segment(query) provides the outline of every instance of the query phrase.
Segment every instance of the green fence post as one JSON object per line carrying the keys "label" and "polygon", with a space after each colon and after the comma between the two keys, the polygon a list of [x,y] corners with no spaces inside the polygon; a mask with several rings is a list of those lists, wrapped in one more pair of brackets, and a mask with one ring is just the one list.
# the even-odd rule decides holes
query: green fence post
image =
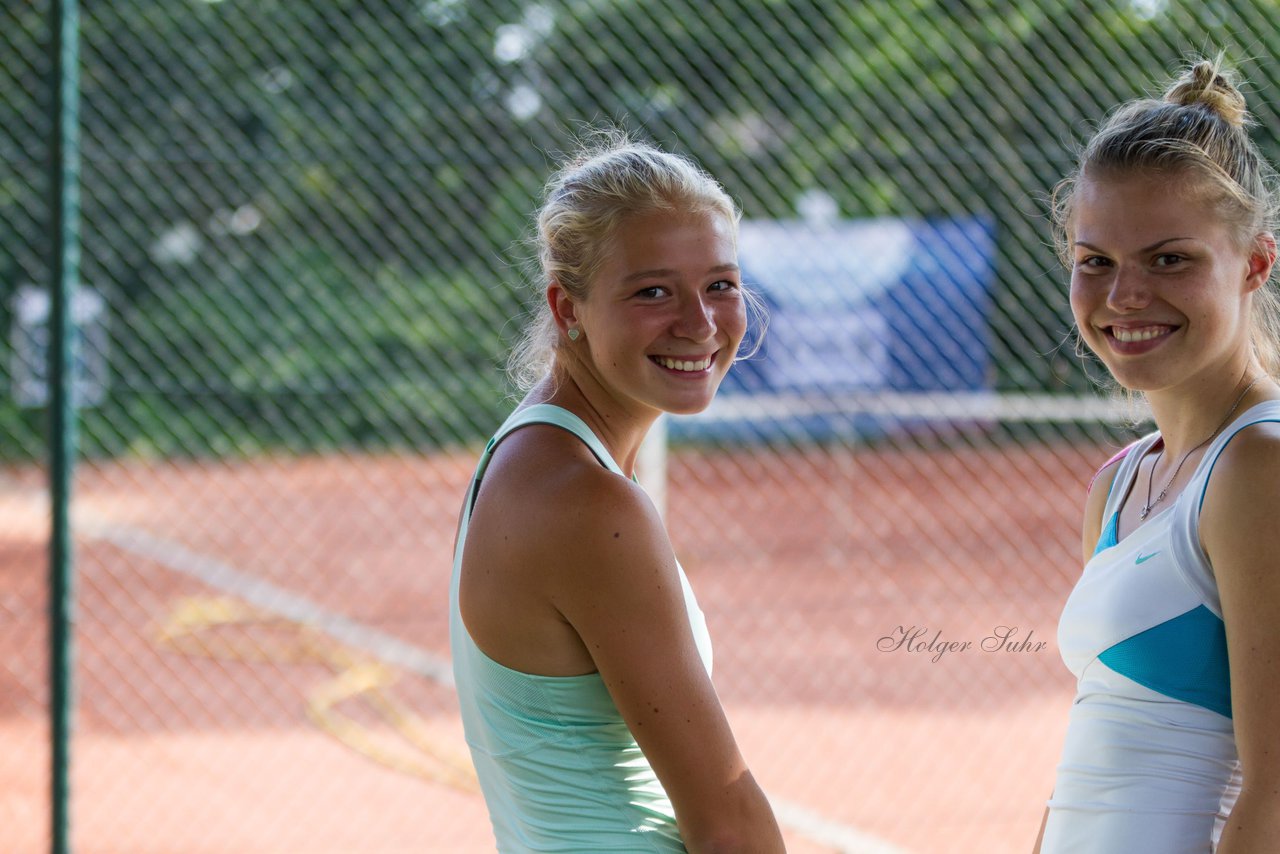
{"label": "green fence post", "polygon": [[51,850],[56,854],[70,851],[70,749],[75,706],[74,687],[74,651],[75,595],[69,510],[76,446],[74,322],[72,304],[79,273],[78,26],[77,0],[52,0],[53,112],[51,155],[51,301],[49,352],[49,422],[51,518],[50,578]]}

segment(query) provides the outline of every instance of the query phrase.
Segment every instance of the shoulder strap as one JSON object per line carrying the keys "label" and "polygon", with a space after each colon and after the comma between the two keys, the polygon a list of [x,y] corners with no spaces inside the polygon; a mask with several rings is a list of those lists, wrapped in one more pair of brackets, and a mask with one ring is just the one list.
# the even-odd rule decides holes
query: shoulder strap
{"label": "shoulder strap", "polygon": [[551,404],[536,404],[514,411],[488,442],[479,460],[467,492],[459,526],[455,547],[454,574],[456,583],[463,547],[469,527],[470,516],[477,496],[480,483],[496,448],[504,439],[517,429],[533,424],[550,424],[571,432],[587,445],[599,462],[608,470],[621,476],[625,475],[605,446],[582,419],[565,409]]}
{"label": "shoulder strap", "polygon": [[1125,498],[1129,493],[1140,464],[1150,449],[1160,437],[1158,431],[1145,436],[1131,444],[1125,449],[1123,458],[1111,483],[1103,513],[1102,522],[1105,527],[1109,520],[1119,509]]}
{"label": "shoulder strap", "polygon": [[487,445],[482,464],[486,465],[497,445],[511,433],[520,428],[532,424],[550,424],[561,428],[573,434],[586,444],[600,463],[610,471],[622,475],[623,472],[601,441],[581,418],[564,408],[550,404],[536,404],[518,410],[512,414],[497,432]]}
{"label": "shoulder strap", "polygon": [[1169,512],[1174,515],[1171,530],[1171,543],[1176,556],[1175,565],[1186,582],[1215,616],[1222,617],[1220,600],[1215,577],[1199,536],[1199,519],[1210,476],[1221,454],[1235,435],[1252,424],[1269,421],[1280,421],[1280,401],[1274,400],[1265,402],[1249,409],[1224,430],[1214,441],[1194,472],[1192,478]]}
{"label": "shoulder strap", "polygon": [[1269,422],[1280,422],[1280,400],[1268,400],[1256,405],[1248,410],[1228,426],[1214,441],[1197,467],[1191,482],[1200,492],[1194,508],[1197,516],[1202,508],[1210,476],[1220,456],[1232,439],[1242,430],[1256,423]]}
{"label": "shoulder strap", "polygon": [[585,422],[575,414],[561,407],[550,404],[536,404],[515,411],[488,442],[479,462],[467,498],[467,516],[473,506],[479,485],[496,448],[505,438],[518,429],[533,424],[548,424],[559,427],[575,435],[582,441],[605,468],[621,476],[625,475],[604,445]]}

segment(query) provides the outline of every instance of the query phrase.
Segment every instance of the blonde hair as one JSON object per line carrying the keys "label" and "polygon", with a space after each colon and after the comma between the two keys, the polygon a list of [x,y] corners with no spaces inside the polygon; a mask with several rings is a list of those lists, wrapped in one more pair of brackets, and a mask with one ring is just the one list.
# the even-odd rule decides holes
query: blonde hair
{"label": "blonde hair", "polygon": [[[1196,61],[1171,83],[1161,99],[1140,99],[1126,103],[1110,115],[1082,151],[1076,170],[1053,189],[1052,206],[1055,245],[1063,265],[1071,268],[1072,218],[1077,186],[1084,174],[1148,172],[1165,174],[1190,173],[1200,178],[1200,188],[1213,198],[1224,220],[1234,227],[1240,246],[1249,247],[1262,235],[1275,232],[1278,214],[1275,170],[1263,158],[1246,131],[1251,121],[1245,99],[1219,57]],[[1277,289],[1277,270],[1254,297],[1251,337],[1254,351],[1267,373],[1280,376],[1280,293]]]}
{"label": "blonde hair", "polygon": [[508,374],[518,388],[525,391],[543,378],[553,366],[560,338],[549,306],[542,297],[549,283],[556,282],[575,300],[585,299],[619,225],[626,217],[658,211],[698,213],[709,212],[723,216],[736,233],[741,211],[717,181],[687,158],[630,140],[621,131],[600,131],[550,178],[545,189],[545,200],[537,216],[535,240],[537,250],[536,301],[532,318],[508,361]]}

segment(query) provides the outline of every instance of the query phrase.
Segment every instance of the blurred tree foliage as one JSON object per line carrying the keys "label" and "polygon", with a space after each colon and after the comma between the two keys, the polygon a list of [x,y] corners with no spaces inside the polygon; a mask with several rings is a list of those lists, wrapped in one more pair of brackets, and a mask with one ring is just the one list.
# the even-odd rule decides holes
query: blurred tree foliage
{"label": "blurred tree foliage", "polygon": [[[1060,274],[1048,248],[1043,199],[1070,166],[1074,141],[1113,104],[1158,86],[1191,52],[1224,49],[1251,82],[1258,141],[1274,156],[1279,122],[1265,95],[1276,85],[1276,0],[437,0],[124,0],[84,5],[82,13],[83,281],[110,296],[113,382],[105,404],[86,414],[86,446],[95,453],[246,453],[268,448],[427,446],[468,440],[487,431],[507,405],[498,367],[518,330],[525,285],[519,269],[531,214],[551,163],[585,128],[610,123],[691,154],[721,179],[751,217],[791,218],[803,194],[820,189],[849,217],[991,214],[1000,236],[994,330],[1001,388],[1039,390],[1085,387],[1083,370],[1059,344],[1068,328]],[[4,325],[16,286],[47,280],[48,2],[0,2],[0,293]],[[35,453],[42,415],[0,404],[4,457]]]}

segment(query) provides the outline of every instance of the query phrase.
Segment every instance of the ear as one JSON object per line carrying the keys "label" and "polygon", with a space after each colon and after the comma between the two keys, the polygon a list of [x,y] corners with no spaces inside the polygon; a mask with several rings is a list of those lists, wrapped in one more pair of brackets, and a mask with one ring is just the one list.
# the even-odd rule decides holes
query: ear
{"label": "ear", "polygon": [[573,298],[558,281],[552,280],[547,288],[546,298],[557,327],[564,334],[569,327],[578,327],[577,305]]}
{"label": "ear", "polygon": [[1245,282],[1246,286],[1246,292],[1253,292],[1263,287],[1269,279],[1277,257],[1277,242],[1275,236],[1269,232],[1262,232],[1255,239],[1248,260],[1248,269]]}

